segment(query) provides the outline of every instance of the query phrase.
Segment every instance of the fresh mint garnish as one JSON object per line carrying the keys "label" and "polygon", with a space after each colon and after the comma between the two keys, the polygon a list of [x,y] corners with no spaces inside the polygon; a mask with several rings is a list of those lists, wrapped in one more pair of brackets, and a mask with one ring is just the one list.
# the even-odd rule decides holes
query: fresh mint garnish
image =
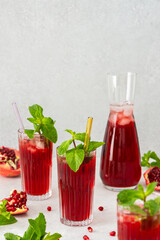
{"label": "fresh mint garnish", "polygon": [[[120,192],[117,196],[119,206],[120,205],[122,205],[126,207],[128,206],[132,212],[145,216],[149,215],[152,216],[160,210],[160,197],[155,198],[154,200],[150,200],[146,201],[146,199],[149,195],[153,193],[157,184],[157,182],[153,182],[148,185],[147,186],[146,193],[142,185],[138,185],[138,189],[134,190],[124,190]],[[139,205],[134,204],[136,200],[138,200],[139,199],[143,201],[143,207],[137,206]]]}
{"label": "fresh mint garnish", "polygon": [[42,135],[51,141],[51,142],[56,143],[57,141],[57,132],[55,126],[54,128],[55,121],[54,121],[49,117],[44,117],[43,112],[43,108],[37,104],[35,104],[29,107],[30,114],[32,115],[32,118],[27,118],[32,124],[33,122],[34,130],[26,129],[25,128],[25,132],[30,139],[33,139],[35,133],[37,132],[41,135]]}
{"label": "fresh mint garnish", "polygon": [[[149,151],[146,153],[145,152],[143,156],[142,157],[141,166],[144,167],[154,167],[158,166],[156,167],[160,168],[160,159],[155,152]],[[151,159],[152,161],[152,162],[150,161]]]}
{"label": "fresh mint garnish", "polygon": [[0,202],[0,225],[5,225],[12,224],[16,222],[17,222],[17,221],[14,216],[11,215],[10,212],[7,212],[6,207],[7,200],[2,200],[4,201]]}
{"label": "fresh mint garnish", "polygon": [[31,219],[28,220],[29,224],[29,226],[25,233],[24,233],[23,237],[21,237],[12,233],[8,233],[4,234],[6,240],[57,240],[61,238],[62,237],[61,234],[57,233],[50,235],[50,233],[47,234],[46,231],[46,221],[44,215],[41,213],[39,213],[39,215],[35,220]]}
{"label": "fresh mint garnish", "polygon": [[[59,155],[65,155],[66,157],[67,162],[70,168],[75,172],[77,172],[83,161],[86,153],[84,149],[85,133],[77,133],[71,130],[68,129],[64,130],[72,135],[72,138],[68,140],[63,142],[60,146],[57,151]],[[104,142],[99,142],[91,141],[90,139],[88,148],[87,153],[89,153],[93,151],[104,144]],[[81,144],[77,145],[76,146],[76,141],[78,141],[82,142]],[[73,144],[74,148],[70,149],[68,148],[72,145],[70,144]]]}
{"label": "fresh mint garnish", "polygon": [[85,153],[83,149],[77,149],[73,148],[73,149],[67,151],[66,154],[66,158],[67,162],[70,167],[74,172],[78,171],[78,170],[84,159]]}

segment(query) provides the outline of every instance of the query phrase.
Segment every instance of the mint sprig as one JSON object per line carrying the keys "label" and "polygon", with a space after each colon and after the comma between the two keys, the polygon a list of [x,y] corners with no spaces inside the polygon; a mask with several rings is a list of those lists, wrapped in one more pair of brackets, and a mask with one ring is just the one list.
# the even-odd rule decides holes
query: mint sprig
{"label": "mint sprig", "polygon": [[[77,133],[74,131],[68,129],[64,130],[70,134],[71,134],[72,138],[66,141],[62,142],[62,143],[60,146],[57,151],[59,155],[65,155],[66,157],[67,162],[70,168],[76,173],[83,162],[84,158],[86,153],[84,149],[85,133]],[[87,152],[88,154],[104,144],[104,142],[100,142],[92,141],[90,139]],[[76,141],[80,141],[82,143],[77,145],[76,145]],[[68,148],[72,145],[70,144],[73,144],[74,148],[70,149]]]}
{"label": "mint sprig", "polygon": [[17,221],[14,216],[12,216],[10,212],[7,212],[6,207],[7,200],[4,200],[0,202],[0,225],[7,225],[12,224],[16,222],[17,222]]}
{"label": "mint sprig", "polygon": [[33,123],[34,129],[34,130],[29,129],[25,129],[25,132],[30,139],[33,139],[35,133],[37,132],[41,135],[42,135],[51,141],[51,142],[56,143],[57,141],[58,136],[57,135],[57,131],[55,127],[54,128],[55,121],[53,121],[53,119],[49,117],[44,117],[43,113],[43,109],[40,105],[36,104],[33,105],[29,107],[29,111],[32,116],[32,118],[28,118],[26,119],[32,123]]}
{"label": "mint sprig", "polygon": [[[146,201],[146,198],[151,194],[152,194],[155,189],[156,185],[157,187],[157,182],[153,182],[148,185],[147,186],[146,193],[142,185],[138,185],[138,189],[134,190],[124,190],[120,192],[117,196],[118,202],[119,205],[123,205],[125,207],[129,207],[132,212],[145,216],[149,215],[152,216],[160,210],[160,197],[155,198],[154,200],[150,200]],[[138,200],[139,199],[143,201],[143,208],[135,204],[134,204],[136,200]]]}
{"label": "mint sprig", "polygon": [[149,151],[146,153],[145,152],[143,156],[142,157],[141,166],[144,167],[154,167],[158,166],[156,167],[160,168],[160,159],[155,152]]}
{"label": "mint sprig", "polygon": [[57,233],[50,235],[50,233],[47,234],[46,231],[46,223],[45,216],[41,213],[39,213],[39,216],[34,220],[35,219],[30,219],[28,220],[29,224],[29,226],[27,230],[25,232],[23,236],[24,237],[21,237],[12,233],[5,233],[4,235],[6,240],[57,240],[61,238],[62,237],[61,234]]}

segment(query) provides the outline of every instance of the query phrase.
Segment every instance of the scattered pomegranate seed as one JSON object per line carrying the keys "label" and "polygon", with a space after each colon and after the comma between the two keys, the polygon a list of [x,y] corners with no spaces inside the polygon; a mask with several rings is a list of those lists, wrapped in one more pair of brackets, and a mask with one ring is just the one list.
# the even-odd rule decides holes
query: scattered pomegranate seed
{"label": "scattered pomegranate seed", "polygon": [[88,236],[86,235],[84,235],[83,238],[85,240],[90,240]]}
{"label": "scattered pomegranate seed", "polygon": [[51,211],[51,207],[49,205],[47,208],[48,211]]}
{"label": "scattered pomegranate seed", "polygon": [[115,236],[117,234],[115,233],[117,232],[113,231],[109,233],[111,237],[112,236]]}
{"label": "scattered pomegranate seed", "polygon": [[105,209],[101,206],[97,209],[99,209],[99,211],[103,211]]}
{"label": "scattered pomegranate seed", "polygon": [[93,231],[92,227],[88,227],[88,231],[90,232],[94,232]]}

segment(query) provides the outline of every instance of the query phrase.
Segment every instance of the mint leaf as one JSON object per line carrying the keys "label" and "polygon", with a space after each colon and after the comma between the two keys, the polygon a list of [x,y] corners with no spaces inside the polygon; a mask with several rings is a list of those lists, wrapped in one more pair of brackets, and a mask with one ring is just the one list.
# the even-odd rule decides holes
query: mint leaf
{"label": "mint leaf", "polygon": [[16,222],[18,221],[10,214],[11,213],[6,211],[6,206],[5,206],[8,201],[6,200],[4,200],[0,202],[0,225],[5,225],[12,224]]}
{"label": "mint leaf", "polygon": [[33,125],[35,130],[33,130],[25,129],[25,132],[30,139],[33,139],[35,131],[36,132],[40,133],[38,134],[44,134],[42,135],[51,141],[55,143],[56,143],[58,136],[57,137],[57,132],[54,126],[55,122],[52,118],[48,117],[44,117],[43,112],[43,108],[37,104],[35,104],[31,106],[30,105],[29,110],[32,116],[32,118],[27,118]]}
{"label": "mint leaf", "polygon": [[129,207],[132,213],[133,212],[137,214],[139,214],[143,216],[147,216],[147,214],[142,208],[137,205],[130,205],[130,207]]}
{"label": "mint leaf", "polygon": [[5,206],[8,201],[6,200],[2,200],[4,201],[0,201],[0,215],[2,212],[6,212],[6,206]]}
{"label": "mint leaf", "polygon": [[5,215],[2,214],[4,213],[0,214],[0,225],[7,225],[12,224],[17,222],[17,220],[15,219],[16,218],[11,215],[10,214],[10,218],[9,219],[7,215],[7,219]]}
{"label": "mint leaf", "polygon": [[36,132],[40,133],[41,127],[42,127],[40,123],[40,125],[37,124],[33,124],[35,129],[34,132]]}
{"label": "mint leaf", "polygon": [[30,224],[28,228],[25,232],[23,238],[23,240],[32,240],[36,239],[37,236],[35,232],[33,227],[32,227]]}
{"label": "mint leaf", "polygon": [[8,219],[10,219],[11,214],[10,213],[10,212],[5,211],[7,212],[2,212],[1,215]]}
{"label": "mint leaf", "polygon": [[54,126],[55,125],[49,124],[45,124],[47,125],[42,125],[41,128],[43,135],[51,141],[51,142],[56,143],[57,142],[57,138],[58,138],[57,132]]}
{"label": "mint leaf", "polygon": [[88,152],[94,151],[96,149],[101,146],[105,144],[106,143],[102,142],[90,141],[89,144],[88,148]]}
{"label": "mint leaf", "polygon": [[84,159],[85,153],[83,149],[70,149],[72,150],[68,150],[66,153],[66,159],[69,166],[74,172],[77,172]]}
{"label": "mint leaf", "polygon": [[57,151],[59,155],[63,155],[65,152],[66,154],[66,152],[68,149],[70,145],[73,141],[71,138],[70,140],[64,141],[60,146]]}
{"label": "mint leaf", "polygon": [[[150,216],[153,216],[160,208],[160,197],[158,197],[153,200],[146,201],[146,197],[153,193],[157,184],[158,183],[153,182],[148,185],[145,193],[142,185],[138,185],[138,190],[124,190],[119,193],[117,197],[118,199],[118,204],[126,206],[129,206],[131,210],[136,213],[143,214],[143,213],[144,212],[140,213],[141,210],[136,207],[135,206],[137,205],[133,205],[136,200],[139,199],[143,201],[144,203],[144,207],[142,210],[145,212],[150,214]],[[134,210],[134,208],[136,208],[135,211]]]}
{"label": "mint leaf", "polygon": [[39,227],[41,232],[41,236],[43,236],[47,233],[45,233],[46,227],[46,221],[44,215],[41,213],[39,213],[39,215],[35,220],[35,221]]}
{"label": "mint leaf", "polygon": [[54,125],[55,124],[55,120],[54,122],[50,117],[44,117],[42,120],[42,124],[47,125],[51,125],[49,124]]}
{"label": "mint leaf", "polygon": [[154,182],[150,183],[148,186],[147,184],[147,188],[145,194],[146,197],[153,193],[155,189],[156,185],[157,187],[158,182]]}
{"label": "mint leaf", "polygon": [[83,149],[83,144],[79,144],[78,146],[77,144],[77,149]]}
{"label": "mint leaf", "polygon": [[13,233],[8,233],[4,234],[6,240],[22,240],[22,238],[20,236],[12,234]]}
{"label": "mint leaf", "polygon": [[43,239],[46,240],[57,240],[62,237],[61,234],[57,233],[53,234],[54,235],[50,235],[50,233]]}
{"label": "mint leaf", "polygon": [[35,131],[34,130],[26,129],[24,131],[31,140],[32,138],[33,140],[34,136]]}
{"label": "mint leaf", "polygon": [[35,104],[29,107],[29,109],[30,113],[33,117],[37,119],[38,117],[38,119],[42,119],[44,117],[43,114],[43,109],[40,105],[36,104]]}
{"label": "mint leaf", "polygon": [[142,185],[138,184],[138,190],[144,197],[145,192],[144,194],[144,189]]}
{"label": "mint leaf", "polygon": [[145,208],[148,208],[150,215],[153,216],[157,211],[158,213],[158,211],[160,208],[158,204],[153,200],[148,200],[150,201],[146,201],[144,204]]}
{"label": "mint leaf", "polygon": [[[155,152],[148,151],[147,153],[144,153],[143,157],[142,155],[142,159],[141,163],[142,167],[152,167],[150,166],[154,167],[156,166],[160,168],[160,159]],[[150,160],[151,159],[155,162],[150,162]]]}
{"label": "mint leaf", "polygon": [[160,197],[155,198],[154,200],[159,206],[160,208]]}
{"label": "mint leaf", "polygon": [[27,120],[34,124],[40,124],[42,122],[38,119],[32,118],[27,118]]}
{"label": "mint leaf", "polygon": [[71,130],[67,129],[65,131],[69,133],[70,133],[73,137],[76,133]]}
{"label": "mint leaf", "polygon": [[124,190],[120,192],[117,196],[118,200],[120,205],[127,205],[125,206],[133,205],[136,200],[139,199],[143,200],[144,198],[143,199],[143,195],[140,191],[136,190]]}
{"label": "mint leaf", "polygon": [[85,133],[77,133],[76,135],[75,133],[74,139],[77,140],[78,140],[84,143],[85,139]]}
{"label": "mint leaf", "polygon": [[45,232],[46,228],[46,221],[44,215],[41,213],[39,213],[39,215],[35,220],[31,219],[28,220],[30,224],[23,237],[21,237],[17,235],[11,234],[13,233],[8,233],[4,234],[6,240],[40,240],[44,239],[49,240],[57,240],[62,237],[59,233],[56,233],[52,235],[51,236],[49,232],[48,234]]}
{"label": "mint leaf", "polygon": [[34,230],[34,231],[36,234],[38,239],[40,239],[42,235],[41,236],[41,231],[39,226],[36,222],[35,220],[31,219],[28,220],[30,225],[31,225]]}

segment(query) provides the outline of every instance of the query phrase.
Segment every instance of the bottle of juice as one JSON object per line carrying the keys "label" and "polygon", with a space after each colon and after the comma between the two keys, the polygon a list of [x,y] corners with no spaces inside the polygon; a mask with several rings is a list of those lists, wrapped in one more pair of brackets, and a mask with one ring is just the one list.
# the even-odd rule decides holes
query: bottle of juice
{"label": "bottle of juice", "polygon": [[141,175],[140,152],[138,138],[135,121],[133,113],[133,106],[135,83],[135,74],[129,72],[126,79],[124,76],[109,75],[108,78],[109,95],[110,103],[110,112],[104,138],[105,145],[103,145],[102,149],[101,158],[100,175],[103,183],[108,189],[113,190],[119,190],[127,188],[135,188],[140,179]]}

